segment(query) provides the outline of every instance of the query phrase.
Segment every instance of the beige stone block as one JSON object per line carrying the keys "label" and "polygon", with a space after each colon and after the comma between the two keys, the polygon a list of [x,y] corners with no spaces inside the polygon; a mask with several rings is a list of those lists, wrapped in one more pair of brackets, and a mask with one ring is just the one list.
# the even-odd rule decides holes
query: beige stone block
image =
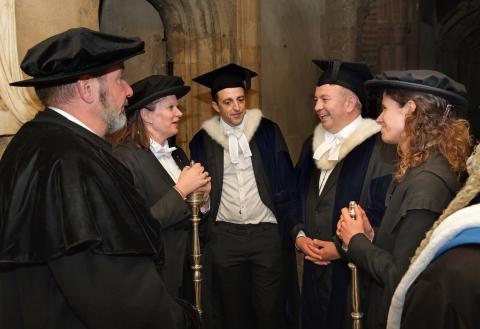
{"label": "beige stone block", "polygon": [[99,0],[66,0],[62,1],[54,0],[15,0],[17,34],[19,58],[22,58],[28,49],[40,41],[50,36],[61,32],[70,28],[82,26],[97,30],[99,29],[98,16]]}

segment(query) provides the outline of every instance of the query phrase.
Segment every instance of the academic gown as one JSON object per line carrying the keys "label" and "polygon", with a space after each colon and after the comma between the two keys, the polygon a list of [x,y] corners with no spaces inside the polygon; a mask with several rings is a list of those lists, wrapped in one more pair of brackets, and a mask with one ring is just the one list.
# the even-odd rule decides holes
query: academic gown
{"label": "academic gown", "polygon": [[[131,143],[119,145],[112,152],[130,171],[133,175],[135,186],[139,193],[146,201],[154,218],[161,223],[164,242],[165,265],[161,268],[166,287],[172,296],[191,297],[191,292],[182,286],[186,278],[184,273],[188,268],[188,257],[190,253],[187,249],[189,242],[191,212],[188,205],[173,187],[175,183],[168,173],[150,150],[137,147]],[[171,155],[180,169],[189,164],[187,156],[182,149],[175,145],[176,149]],[[189,276],[188,288],[192,288],[193,284]]]}
{"label": "academic gown", "polygon": [[195,313],[187,303],[178,304],[167,292],[157,270],[163,264],[163,243],[158,222],[152,218],[144,201],[134,188],[131,174],[111,153],[111,146],[101,138],[50,109],[46,109],[22,127],[7,148],[0,164],[0,328],[7,328],[168,328],[191,328],[196,326]]}
{"label": "academic gown", "polygon": [[[261,200],[273,213],[277,219],[279,232],[282,239],[285,252],[285,266],[287,270],[287,280],[285,310],[289,328],[296,328],[298,320],[298,289],[296,275],[296,264],[294,247],[289,238],[289,233],[299,212],[298,203],[298,198],[295,188],[294,170],[285,141],[278,125],[266,118],[261,118],[260,110],[247,110],[247,115],[259,116],[259,124],[253,131],[245,132],[252,154],[252,164],[257,186]],[[193,160],[204,165],[212,178],[212,187],[210,195],[210,212],[204,223],[207,227],[205,241],[208,249],[208,226],[215,223],[218,212],[222,190],[224,166],[224,147],[228,146],[218,143],[224,134],[219,130],[215,131],[217,135],[213,138],[204,128],[195,134],[190,144],[191,156]],[[208,296],[209,284],[207,281],[205,308],[206,317],[210,316],[208,309],[212,304],[211,296]],[[210,124],[218,125],[219,118],[217,116],[209,120]],[[205,272],[208,280],[208,256],[205,260],[206,266]],[[250,129],[245,127],[244,131]]]}
{"label": "academic gown", "polygon": [[347,254],[348,259],[364,270],[366,275],[361,278],[367,281],[366,324],[368,329],[385,329],[388,310],[393,293],[401,278],[407,269],[411,258],[419,244],[436,219],[448,205],[460,187],[457,177],[444,157],[438,151],[433,150],[425,162],[414,168],[410,168],[402,181],[392,184],[386,203],[386,210],[379,229],[375,232],[375,236],[373,245],[363,234],[354,235],[350,241]]}
{"label": "academic gown", "polygon": [[[314,133],[305,141],[297,166],[298,189],[301,195],[302,215],[292,231],[292,239],[295,240],[299,231],[303,230],[308,237],[334,242],[340,254],[344,256],[340,241],[335,233],[341,209],[348,206],[349,201],[355,201],[365,208],[371,221],[377,226],[383,214],[385,195],[391,180],[391,174],[396,153],[394,146],[383,143],[378,133],[380,127],[371,120],[364,119],[362,123],[345,142],[339,159],[327,180],[319,197],[319,187],[320,167],[333,167],[333,163],[314,161],[312,152],[320,145],[325,131],[319,123]],[[350,284],[351,272],[344,257],[326,266],[320,266],[308,261],[304,262],[301,308],[303,329],[330,329],[351,327]]]}
{"label": "academic gown", "polygon": [[436,328],[449,329],[470,329],[477,328],[480,321],[480,314],[477,309],[480,302],[480,237],[480,205],[476,199],[473,205],[460,209],[444,219],[429,233],[428,241],[421,246],[421,251],[417,252],[416,259],[412,262],[395,291],[389,311],[387,329],[432,329]]}
{"label": "academic gown", "polygon": [[479,327],[480,319],[479,305],[480,301],[480,245],[476,244],[461,245],[449,250],[430,265],[412,286],[407,295],[401,329],[432,329],[436,328],[449,329],[474,329]]}

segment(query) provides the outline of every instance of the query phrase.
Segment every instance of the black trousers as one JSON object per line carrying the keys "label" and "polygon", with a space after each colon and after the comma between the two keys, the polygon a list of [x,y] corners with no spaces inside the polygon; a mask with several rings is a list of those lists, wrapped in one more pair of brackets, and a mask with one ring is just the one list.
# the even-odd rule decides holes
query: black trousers
{"label": "black trousers", "polygon": [[254,224],[234,224],[222,222],[218,222],[213,225],[213,230],[208,249],[213,262],[212,288],[215,301],[213,310],[216,320],[215,329],[278,329],[285,328],[285,258],[283,253],[277,225],[268,223]]}

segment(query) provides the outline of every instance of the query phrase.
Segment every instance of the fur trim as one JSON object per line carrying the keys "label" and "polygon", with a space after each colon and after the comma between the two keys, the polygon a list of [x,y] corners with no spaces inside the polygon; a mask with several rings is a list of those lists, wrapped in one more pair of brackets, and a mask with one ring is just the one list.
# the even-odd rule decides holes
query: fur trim
{"label": "fur trim", "polygon": [[392,298],[388,316],[387,329],[396,329],[400,328],[402,313],[405,300],[406,294],[410,286],[431,262],[437,251],[444,245],[465,229],[472,228],[476,228],[480,227],[480,204],[476,204],[462,209],[454,213],[445,219],[433,232],[429,242],[425,247],[417,258],[410,266],[398,285]]}
{"label": "fur trim", "polygon": [[[381,130],[381,126],[371,119],[364,119],[356,129],[345,141],[340,148],[339,159],[335,161],[328,160],[328,152],[323,155],[320,159],[315,161],[317,168],[323,170],[334,168],[336,164],[342,160],[357,146],[373,135],[377,133]],[[313,152],[325,141],[325,130],[320,122],[314,130],[312,148],[313,146]]]}
{"label": "fur trim", "polygon": [[[219,115],[215,115],[215,116],[207,120],[202,124],[201,128],[205,130],[209,136],[219,144],[227,151],[229,147],[228,138],[224,133],[220,125],[220,119]],[[260,123],[263,116],[261,110],[257,109],[250,109],[246,111],[244,118],[245,124],[243,130],[248,142],[250,142],[258,127]]]}

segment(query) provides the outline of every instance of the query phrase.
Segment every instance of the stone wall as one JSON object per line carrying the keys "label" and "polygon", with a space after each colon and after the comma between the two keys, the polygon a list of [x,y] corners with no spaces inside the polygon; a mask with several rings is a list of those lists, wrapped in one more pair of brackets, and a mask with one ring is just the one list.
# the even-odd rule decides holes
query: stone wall
{"label": "stone wall", "polygon": [[[148,0],[149,5],[132,1],[105,0],[103,10],[113,10],[116,14],[100,14],[105,19],[101,24],[102,31],[129,34],[133,31],[141,36],[147,36],[147,52],[164,50],[164,55],[154,56],[147,54],[141,58],[141,74],[131,69],[131,65],[136,65],[133,60],[126,63],[126,78],[133,82],[142,76],[153,74],[166,74],[165,61],[170,58],[174,63],[174,74],[182,77],[187,85],[191,85],[191,92],[181,99],[180,106],[185,111],[176,142],[188,152],[188,142],[199,128],[201,123],[212,115],[210,94],[209,89],[191,81],[196,76],[231,62],[235,62],[258,72],[260,68],[259,0]],[[260,98],[260,80],[255,77],[252,81],[252,88],[248,100],[248,107],[258,107]],[[151,25],[135,22],[139,18],[147,20]],[[122,7],[121,3],[129,3]]]}
{"label": "stone wall", "polygon": [[299,0],[295,1],[283,0],[262,0],[261,5],[261,63],[262,107],[265,113],[279,123],[286,138],[293,161],[297,160],[303,142],[307,136],[311,134],[318,121],[313,108],[313,100],[315,85],[321,71],[312,63],[312,59],[337,59],[353,61],[359,58],[358,50],[359,10],[364,4],[359,0],[341,0],[337,1],[321,0]]}
{"label": "stone wall", "polygon": [[[59,2],[58,0],[44,0],[40,1],[32,0],[15,0],[15,7],[16,31],[17,36],[18,56],[20,63],[29,48],[40,41],[52,35],[73,27],[83,26],[98,30],[98,12],[99,0],[71,0]],[[11,112],[0,98],[0,119],[5,131],[0,131],[0,135],[15,133],[23,123],[16,117]],[[10,138],[0,137],[0,152],[2,152],[2,148]],[[30,87],[29,92],[33,95],[33,91]]]}

